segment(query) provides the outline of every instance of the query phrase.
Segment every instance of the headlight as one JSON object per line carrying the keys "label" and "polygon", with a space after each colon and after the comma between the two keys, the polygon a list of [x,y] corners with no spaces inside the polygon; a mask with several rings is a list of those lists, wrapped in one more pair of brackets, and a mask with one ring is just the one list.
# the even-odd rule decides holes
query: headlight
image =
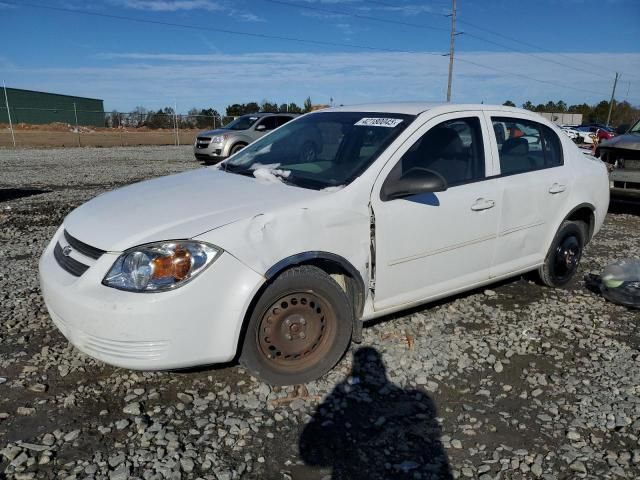
{"label": "headlight", "polygon": [[186,283],[200,273],[216,259],[220,256],[223,250],[208,244],[195,241],[168,241],[139,246],[126,251],[117,259],[103,280],[103,285],[129,291],[142,292],[149,292],[162,291],[176,288]]}
{"label": "headlight", "polygon": [[212,137],[211,143],[220,144],[218,143],[223,143],[226,138],[226,135],[218,135],[220,136],[216,136]]}

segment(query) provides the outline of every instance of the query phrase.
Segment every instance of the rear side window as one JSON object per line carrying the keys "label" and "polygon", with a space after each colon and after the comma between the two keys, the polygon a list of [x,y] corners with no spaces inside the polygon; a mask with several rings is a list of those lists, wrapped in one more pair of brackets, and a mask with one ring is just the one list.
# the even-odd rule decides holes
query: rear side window
{"label": "rear side window", "polygon": [[277,121],[275,116],[268,116],[270,117],[266,117],[261,121],[260,125],[264,125],[266,131],[269,131],[274,129],[278,127]]}
{"label": "rear side window", "polygon": [[450,187],[483,179],[485,178],[485,167],[484,150],[480,120],[476,117],[466,117],[440,123],[429,130],[402,156],[401,163],[402,175],[412,168],[423,168],[437,172],[444,177]]}
{"label": "rear side window", "polygon": [[287,116],[278,116],[277,119],[277,125],[278,127],[285,124],[294,118]]}
{"label": "rear side window", "polygon": [[492,117],[493,128],[496,136],[500,161],[501,175],[507,175],[520,173],[559,166],[563,164],[562,150],[560,140],[553,130],[546,126],[533,121],[503,117]]}

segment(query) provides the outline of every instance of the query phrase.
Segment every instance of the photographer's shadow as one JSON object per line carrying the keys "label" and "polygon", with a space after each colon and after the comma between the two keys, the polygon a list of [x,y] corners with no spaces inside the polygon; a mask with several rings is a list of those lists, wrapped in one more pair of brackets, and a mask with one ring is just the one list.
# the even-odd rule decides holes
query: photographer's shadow
{"label": "photographer's shadow", "polygon": [[433,402],[426,393],[416,390],[404,390],[389,382],[380,354],[374,348],[362,347],[354,353],[352,372],[330,395],[318,408],[302,432],[299,444],[301,458],[309,466],[332,467],[332,480],[415,479],[452,479],[448,459],[441,443],[441,429],[436,419],[436,410]]}

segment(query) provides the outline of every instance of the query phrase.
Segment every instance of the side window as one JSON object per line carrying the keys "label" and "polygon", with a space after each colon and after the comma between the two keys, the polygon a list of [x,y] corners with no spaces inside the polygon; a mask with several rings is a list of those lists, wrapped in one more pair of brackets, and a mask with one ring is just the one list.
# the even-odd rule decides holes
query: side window
{"label": "side window", "polygon": [[400,161],[403,174],[412,168],[422,168],[437,172],[444,177],[449,186],[453,186],[485,178],[485,166],[484,149],[480,121],[478,117],[468,117],[447,121],[439,124],[429,130],[405,153]]}
{"label": "side window", "polygon": [[503,117],[492,117],[493,128],[496,135],[500,161],[501,175],[507,175],[521,173],[555,166],[562,165],[562,153],[560,141],[555,133],[549,128],[536,122],[519,119]]}
{"label": "side window", "polygon": [[293,119],[292,117],[284,116],[278,116],[277,119],[277,125],[278,127],[285,124],[286,123]]}
{"label": "side window", "polygon": [[262,120],[259,125],[264,125],[265,127],[265,131],[269,131],[274,129],[278,126],[276,118],[278,117],[274,116],[270,116],[262,119]]}
{"label": "side window", "polygon": [[561,142],[557,134],[550,128],[544,125],[542,126],[543,138],[543,148],[545,160],[545,167],[554,167],[563,165],[563,154]]}

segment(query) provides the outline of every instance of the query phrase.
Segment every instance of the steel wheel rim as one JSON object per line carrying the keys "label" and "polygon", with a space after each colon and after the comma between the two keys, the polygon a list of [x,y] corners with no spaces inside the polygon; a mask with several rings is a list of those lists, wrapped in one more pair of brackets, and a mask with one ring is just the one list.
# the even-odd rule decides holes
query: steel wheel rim
{"label": "steel wheel rim", "polygon": [[563,281],[570,277],[576,270],[581,256],[581,249],[580,244],[576,236],[570,235],[563,239],[561,243],[556,248],[554,259],[554,275],[559,281]]}
{"label": "steel wheel rim", "polygon": [[336,324],[337,318],[334,310],[329,303],[320,295],[310,292],[294,292],[282,296],[268,307],[262,315],[258,328],[257,343],[262,356],[270,363],[280,369],[291,370],[302,370],[315,363],[326,355],[329,351],[336,333]]}

